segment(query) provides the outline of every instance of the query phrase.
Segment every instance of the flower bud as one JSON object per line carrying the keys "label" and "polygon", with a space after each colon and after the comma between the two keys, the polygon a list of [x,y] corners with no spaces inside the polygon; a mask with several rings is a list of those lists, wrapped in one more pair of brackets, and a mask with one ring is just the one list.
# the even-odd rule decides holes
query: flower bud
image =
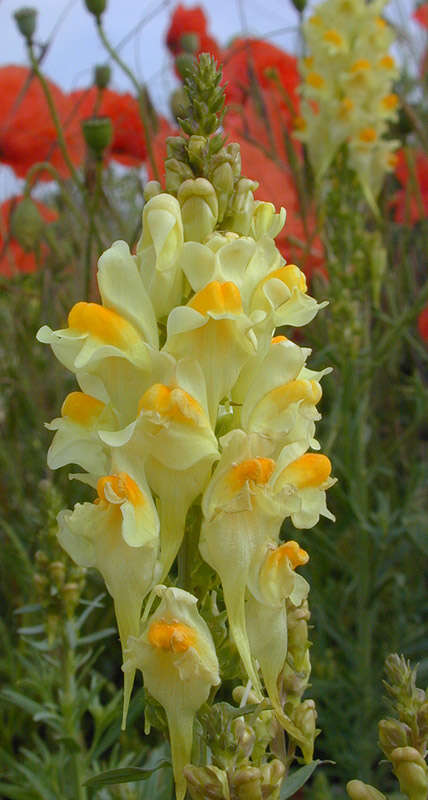
{"label": "flower bud", "polygon": [[172,91],[169,102],[171,111],[175,119],[179,117],[187,116],[190,107],[190,103],[187,95],[182,86],[178,86],[173,92]]}
{"label": "flower bud", "polygon": [[179,161],[185,163],[187,162],[187,150],[186,143],[185,139],[181,136],[171,136],[166,139],[166,148],[167,158],[177,159]]}
{"label": "flower bud", "polygon": [[410,739],[411,731],[409,727],[404,723],[394,719],[383,719],[379,721],[378,729],[380,746],[387,758],[389,758],[392,751],[397,748],[401,748],[407,746]]}
{"label": "flower bud", "polygon": [[92,117],[82,121],[82,129],[86,144],[93,152],[97,158],[101,158],[103,153],[111,143],[113,135],[113,127],[110,117]]}
{"label": "flower bud", "polygon": [[111,67],[107,64],[95,65],[93,82],[96,87],[101,90],[107,88],[110,82],[111,76]]}
{"label": "flower bud", "polygon": [[238,751],[238,759],[246,759],[250,758],[256,739],[255,733],[251,726],[246,724],[243,717],[239,717],[233,721],[231,727],[233,736],[235,738]]}
{"label": "flower bud", "polygon": [[278,759],[274,759],[274,760],[261,766],[262,792],[263,798],[268,797],[275,797],[275,793],[278,793],[285,773],[285,765]]}
{"label": "flower bud", "polygon": [[192,800],[230,800],[230,795],[227,774],[224,770],[214,766],[198,767],[191,765],[187,765],[184,769],[184,774],[187,780],[188,790]]}
{"label": "flower bud", "polygon": [[147,204],[153,197],[158,195],[162,192],[161,185],[158,181],[152,180],[147,183],[144,187],[144,199]]}
{"label": "flower bud", "polygon": [[10,226],[11,234],[25,251],[29,252],[35,249],[39,243],[42,235],[45,224],[36,205],[30,197],[25,197],[13,210],[10,220]]}
{"label": "flower bud", "polygon": [[192,135],[189,139],[187,149],[190,165],[198,172],[202,172],[205,163],[207,158],[207,144],[208,140],[204,136],[196,135]]}
{"label": "flower bud", "polygon": [[252,220],[255,203],[253,193],[258,186],[257,183],[246,178],[240,178],[236,186],[232,199],[230,217],[228,217],[228,225],[230,230],[242,235],[248,235]]}
{"label": "flower bud", "polygon": [[417,712],[417,723],[419,731],[419,736],[424,740],[428,737],[428,702],[424,702],[420,708]]}
{"label": "flower bud", "polygon": [[302,702],[295,710],[293,716],[293,720],[296,726],[304,736],[305,743],[299,743],[306,764],[311,762],[313,757],[314,742],[316,737],[320,731],[316,729],[316,723],[317,715],[315,703],[311,698]]}
{"label": "flower bud", "polygon": [[291,652],[293,656],[295,668],[299,671],[301,670],[305,656],[306,651],[308,647],[308,628],[305,620],[301,619],[296,622],[289,630],[288,635],[288,648]]}
{"label": "flower bud", "polygon": [[235,180],[240,178],[241,174],[242,165],[241,158],[240,147],[238,143],[233,142],[228,144],[225,148],[227,154],[231,159],[230,163],[231,163],[233,174]]}
{"label": "flower bud", "polygon": [[35,554],[35,560],[38,566],[42,568],[46,567],[49,561],[47,556],[42,550],[38,550]]}
{"label": "flower bud", "polygon": [[184,237],[185,241],[193,241],[202,242],[214,229],[216,225],[218,217],[218,202],[216,193],[211,183],[202,177],[197,179],[184,181],[177,192],[177,198],[180,204],[184,230]]}
{"label": "flower bud", "polygon": [[286,217],[286,212],[283,207],[278,214],[275,211],[275,206],[271,203],[261,201],[257,201],[253,213],[252,228],[253,235],[256,240],[267,234],[271,238],[275,238],[281,230],[285,223]]}
{"label": "flower bud", "polygon": [[85,0],[85,4],[88,11],[92,14],[98,19],[99,19],[105,10],[107,4],[107,0]]}
{"label": "flower bud", "polygon": [[49,575],[54,585],[59,588],[63,585],[65,578],[65,564],[61,561],[50,562],[48,569]]}
{"label": "flower bud", "polygon": [[416,749],[412,747],[407,746],[397,748],[391,752],[390,759],[393,765],[394,771],[400,783],[400,790],[408,796],[409,800],[426,800],[428,788],[428,770],[424,759]]}
{"label": "flower bud", "polygon": [[171,194],[176,195],[182,183],[188,179],[192,179],[194,177],[190,166],[175,158],[168,158],[165,162],[165,184],[166,192]]}
{"label": "flower bud", "polygon": [[45,599],[48,590],[49,582],[47,577],[38,573],[35,573],[33,578],[34,584],[36,591],[36,593],[39,599]]}
{"label": "flower bud", "polygon": [[186,53],[195,54],[198,49],[200,45],[200,38],[197,33],[189,32],[185,33],[180,37],[179,44],[181,51]]}
{"label": "flower bud", "polygon": [[351,800],[386,800],[385,795],[384,795],[374,787],[359,780],[352,780],[347,783],[346,788],[348,794]]}
{"label": "flower bud", "polygon": [[263,797],[261,789],[261,769],[249,766],[235,771],[230,777],[230,781],[232,792],[232,796],[239,800],[262,800]]}
{"label": "flower bud", "polygon": [[192,68],[195,62],[194,56],[190,53],[186,52],[183,52],[176,56],[175,65],[178,73],[181,79],[184,80],[189,72]]}
{"label": "flower bud", "polygon": [[211,180],[217,194],[219,209],[218,219],[221,223],[227,210],[230,197],[233,191],[233,182],[234,184],[233,172],[231,164],[227,162],[224,162],[217,166],[212,173]]}
{"label": "flower bud", "polygon": [[[246,692],[246,687],[242,686],[236,686],[232,691],[232,697],[235,703],[240,704]],[[259,703],[260,701],[257,695],[254,691],[250,690],[247,696],[247,705],[254,705]]]}
{"label": "flower bud", "polygon": [[30,7],[24,7],[15,11],[13,15],[20,33],[24,36],[27,41],[31,42],[33,38],[36,29],[37,9]]}
{"label": "flower bud", "polygon": [[70,618],[72,616],[80,598],[80,588],[78,583],[74,582],[69,582],[64,584],[62,588],[62,595],[67,616]]}

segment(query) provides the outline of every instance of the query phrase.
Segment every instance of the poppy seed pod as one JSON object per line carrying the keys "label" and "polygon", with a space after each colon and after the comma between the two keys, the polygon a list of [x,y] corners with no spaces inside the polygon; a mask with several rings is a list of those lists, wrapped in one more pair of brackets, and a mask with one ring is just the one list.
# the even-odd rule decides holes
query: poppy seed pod
{"label": "poppy seed pod", "polygon": [[33,251],[40,241],[45,223],[36,205],[31,198],[27,197],[22,200],[15,208],[11,216],[10,224],[11,234],[26,252]]}
{"label": "poppy seed pod", "polygon": [[82,129],[86,144],[91,151],[92,151],[99,159],[111,143],[113,135],[113,127],[110,117],[90,117],[82,122]]}
{"label": "poppy seed pod", "polygon": [[35,8],[29,7],[24,7],[17,10],[14,14],[15,21],[20,32],[30,43],[36,30],[37,10]]}
{"label": "poppy seed pod", "polygon": [[93,14],[98,20],[104,12],[106,8],[107,4],[107,0],[85,0],[85,4],[88,11]]}

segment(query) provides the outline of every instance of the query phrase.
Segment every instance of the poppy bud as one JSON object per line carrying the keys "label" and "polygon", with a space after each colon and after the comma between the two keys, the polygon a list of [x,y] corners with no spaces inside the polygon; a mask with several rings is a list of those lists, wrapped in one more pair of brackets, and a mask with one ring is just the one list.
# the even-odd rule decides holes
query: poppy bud
{"label": "poppy bud", "polygon": [[31,7],[24,7],[17,10],[13,15],[20,33],[24,36],[26,40],[31,42],[36,29],[37,10]]}
{"label": "poppy bud", "polygon": [[110,144],[113,136],[113,129],[111,119],[107,117],[91,117],[82,121],[82,129],[86,144],[91,151],[99,158]]}
{"label": "poppy bud", "polygon": [[10,226],[11,234],[26,252],[32,251],[39,244],[45,224],[36,205],[30,197],[26,197],[15,207],[10,219]]}
{"label": "poppy bud", "polygon": [[107,0],[85,0],[85,4],[88,11],[92,14],[98,19],[99,19],[105,10],[107,4]]}
{"label": "poppy bud", "polygon": [[200,45],[200,39],[197,33],[189,32],[181,35],[179,43],[181,51],[185,53],[195,54],[198,49]]}

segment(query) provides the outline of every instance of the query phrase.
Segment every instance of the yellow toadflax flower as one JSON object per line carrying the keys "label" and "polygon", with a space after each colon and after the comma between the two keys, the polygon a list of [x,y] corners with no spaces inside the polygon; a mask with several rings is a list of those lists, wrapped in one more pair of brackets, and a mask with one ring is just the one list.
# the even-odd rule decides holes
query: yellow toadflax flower
{"label": "yellow toadflax flower", "polygon": [[157,586],[155,592],[162,600],[138,638],[130,638],[123,671],[133,673],[137,667],[142,671],[145,686],[150,693],[165,708],[169,729],[177,800],[183,800],[186,792],[186,781],[183,771],[191,756],[194,717],[196,712],[207,699],[211,689],[220,684],[219,667],[214,645],[209,629],[196,608],[197,598],[182,589]]}
{"label": "yellow toadflax flower", "polygon": [[[132,476],[124,472],[102,476],[97,483],[98,498],[92,503],[77,504],[73,511],[65,510],[60,513],[58,519],[59,528],[58,541],[76,563],[82,567],[96,567],[103,576],[108,590],[113,599],[123,653],[130,635],[138,635],[142,603],[156,580],[156,564],[159,542],[159,520],[150,492],[145,484],[137,483]],[[135,674],[129,670],[125,677],[125,708],[128,702]]]}
{"label": "yellow toadflax flower", "polygon": [[361,0],[326,0],[317,6],[315,15],[311,16],[304,25],[305,40],[310,56],[301,60],[302,88],[301,121],[296,127],[295,136],[306,143],[311,163],[318,181],[322,178],[338,150],[344,143],[349,146],[350,165],[358,175],[365,189],[376,198],[388,167],[388,158],[398,144],[386,138],[387,122],[396,117],[398,98],[392,91],[392,84],[397,75],[396,65],[388,50],[394,39],[393,31],[381,16],[386,0],[376,0],[369,4]]}

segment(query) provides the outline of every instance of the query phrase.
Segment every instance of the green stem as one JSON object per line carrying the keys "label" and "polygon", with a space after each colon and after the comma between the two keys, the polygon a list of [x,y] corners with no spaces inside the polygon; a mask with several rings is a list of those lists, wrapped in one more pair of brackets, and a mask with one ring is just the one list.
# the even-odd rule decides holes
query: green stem
{"label": "green stem", "polygon": [[86,249],[85,258],[85,281],[84,294],[87,300],[90,299],[92,264],[93,237],[95,232],[95,216],[97,212],[101,192],[102,174],[103,164],[101,159],[97,159],[96,164],[96,172],[95,185],[91,201],[88,205],[89,217],[89,224]]}
{"label": "green stem", "polygon": [[58,143],[59,148],[73,180],[79,190],[83,189],[83,185],[73,164],[70,158],[67,147],[61,123],[57,113],[55,105],[47,82],[39,67],[39,62],[35,56],[32,43],[28,41],[28,52],[31,65],[34,73],[38,79],[41,85],[57,135]]}
{"label": "green stem", "polygon": [[64,627],[62,646],[63,678],[62,712],[64,721],[64,732],[80,746],[79,751],[75,752],[74,747],[70,757],[71,761],[74,787],[73,797],[77,800],[86,800],[87,796],[83,783],[84,778],[83,761],[81,753],[82,746],[80,729],[76,724],[77,694],[76,690],[74,641],[76,635],[73,620],[68,620]]}
{"label": "green stem", "polygon": [[155,179],[159,181],[159,174],[153,151],[151,140],[151,132],[147,121],[149,114],[148,115],[147,101],[139,83],[132,72],[127,65],[120,57],[108,40],[101,23],[101,19],[97,17],[96,22],[98,33],[103,44],[111,57],[121,69],[128,77],[135,88],[137,93],[137,99],[139,107],[140,116],[144,129],[145,136],[148,155]]}
{"label": "green stem", "polygon": [[77,205],[73,201],[70,196],[65,187],[64,182],[60,175],[54,166],[48,162],[38,162],[29,169],[26,175],[26,179],[23,193],[25,197],[30,197],[33,186],[32,181],[38,172],[48,172],[57,183],[61,191],[64,201],[71,211],[76,217],[82,225],[86,226],[86,220],[83,214]]}

